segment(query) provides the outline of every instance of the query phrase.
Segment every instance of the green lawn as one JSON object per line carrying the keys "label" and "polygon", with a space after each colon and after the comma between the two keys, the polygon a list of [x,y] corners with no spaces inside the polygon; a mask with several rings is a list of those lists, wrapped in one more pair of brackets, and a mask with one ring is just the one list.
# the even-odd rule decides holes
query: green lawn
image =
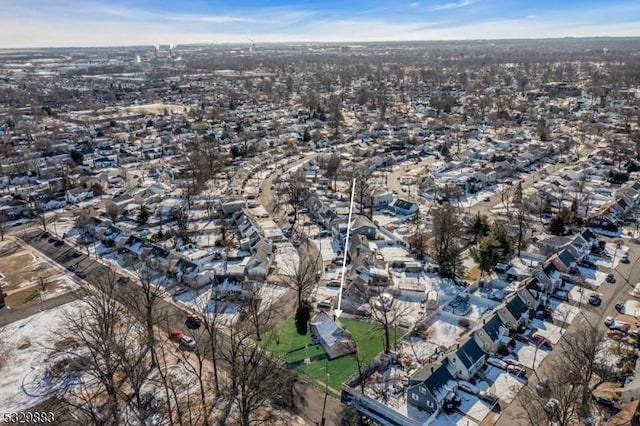
{"label": "green lawn", "polygon": [[[286,362],[293,362],[324,353],[321,347],[310,347],[304,348],[311,340],[310,334],[303,336],[297,334],[293,318],[289,318],[287,321],[271,332],[266,341],[270,342],[267,349],[272,353],[283,357]],[[323,387],[328,372],[328,383],[329,387],[339,392],[344,381],[357,371],[357,363],[354,356],[345,356],[331,361],[321,360],[302,365],[299,370],[315,378],[319,387]],[[383,350],[384,340],[384,332],[375,325],[351,319],[342,319],[341,323],[350,331],[357,344],[359,357],[362,365],[367,364]],[[391,337],[392,342],[401,337],[392,332]]]}
{"label": "green lawn", "polygon": [[299,335],[296,330],[294,317],[292,317],[268,334],[265,340],[268,344],[267,349],[273,354],[281,357],[288,363],[299,361],[318,355],[324,354],[324,351],[320,345],[312,346],[306,346],[311,344],[311,336],[310,332],[303,336]]}

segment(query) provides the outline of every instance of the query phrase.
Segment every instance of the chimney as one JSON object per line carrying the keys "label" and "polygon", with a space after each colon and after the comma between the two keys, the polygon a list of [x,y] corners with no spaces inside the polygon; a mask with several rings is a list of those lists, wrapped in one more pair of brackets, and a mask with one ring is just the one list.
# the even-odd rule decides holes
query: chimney
{"label": "chimney", "polygon": [[359,257],[360,255],[360,247],[357,247],[356,250],[356,256]]}
{"label": "chimney", "polygon": [[457,343],[457,349],[460,349],[460,343]]}

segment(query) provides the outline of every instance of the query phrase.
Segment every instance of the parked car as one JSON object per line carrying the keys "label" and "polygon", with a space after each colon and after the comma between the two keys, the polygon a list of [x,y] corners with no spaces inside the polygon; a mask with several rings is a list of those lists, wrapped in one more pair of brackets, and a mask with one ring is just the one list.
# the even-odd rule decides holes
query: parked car
{"label": "parked car", "polygon": [[508,364],[500,359],[494,357],[490,357],[485,361],[489,364],[500,369],[505,370],[507,369]]}
{"label": "parked car", "polygon": [[626,264],[630,263],[630,259],[629,259],[628,255],[623,256],[620,260],[620,262]]}
{"label": "parked car", "polygon": [[517,377],[523,378],[527,378],[527,373],[526,369],[520,366],[512,365],[508,365],[507,368],[507,372]]}
{"label": "parked car", "polygon": [[180,347],[183,348],[191,350],[195,349],[196,345],[195,341],[192,337],[184,335],[181,339],[180,342]]}
{"label": "parked car", "polygon": [[523,343],[528,343],[529,341],[529,337],[525,335],[521,334],[515,334],[513,337],[514,339]]}
{"label": "parked car", "polygon": [[485,391],[481,391],[477,393],[478,398],[482,400],[486,401],[492,404],[497,404],[499,400],[498,396],[492,393]]}
{"label": "parked car", "polygon": [[552,344],[550,340],[547,338],[536,333],[534,333],[531,337],[531,338],[534,342],[540,346],[546,347],[548,348],[552,348]]}
{"label": "parked car", "polygon": [[201,325],[201,319],[197,316],[194,314],[188,314],[185,323],[186,327],[190,329],[198,329]]}
{"label": "parked car", "polygon": [[606,281],[609,283],[615,283],[616,281],[615,275],[613,273],[609,273],[606,278]]}
{"label": "parked car", "polygon": [[604,321],[605,326],[610,327],[612,326],[614,322],[614,318],[610,316],[607,316]]}
{"label": "parked car", "polygon": [[514,366],[524,368],[524,365],[520,362],[514,359],[509,357],[506,357],[502,359],[508,366]]}
{"label": "parked car", "polygon": [[579,262],[578,261],[578,265],[583,267],[586,268],[592,269],[596,269],[597,267],[595,263],[589,260],[585,259],[584,259]]}
{"label": "parked car", "polygon": [[56,247],[60,247],[64,245],[64,242],[60,240],[56,240],[54,243],[55,248]]}
{"label": "parked car", "polygon": [[181,340],[185,335],[181,330],[173,329],[175,330],[171,330],[169,334],[170,339],[177,342],[180,342]]}
{"label": "parked car", "polygon": [[619,312],[622,313],[624,310],[624,301],[620,300],[618,300],[615,305],[615,309]]}
{"label": "parked car", "polygon": [[614,321],[609,327],[610,330],[617,330],[622,332],[627,333],[630,328],[630,325],[625,323],[621,322]]}
{"label": "parked car", "polygon": [[593,306],[600,306],[602,302],[600,296],[597,294],[592,294],[589,298],[589,304]]}
{"label": "parked car", "polygon": [[479,393],[479,389],[471,383],[464,381],[460,380],[462,381],[458,381],[458,388],[463,391],[469,393],[473,395],[477,395]]}

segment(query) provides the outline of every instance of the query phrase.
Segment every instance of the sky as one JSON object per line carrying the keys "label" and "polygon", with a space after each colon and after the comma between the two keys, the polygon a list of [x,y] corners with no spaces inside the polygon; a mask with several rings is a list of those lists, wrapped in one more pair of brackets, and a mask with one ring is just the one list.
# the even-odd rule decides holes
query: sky
{"label": "sky", "polygon": [[420,0],[328,0],[320,1],[298,0],[234,0],[0,0],[0,48],[84,46],[114,46],[199,43],[248,43],[253,39],[257,45],[261,42],[344,42],[483,39],[613,36],[640,36],[640,1],[636,0]]}

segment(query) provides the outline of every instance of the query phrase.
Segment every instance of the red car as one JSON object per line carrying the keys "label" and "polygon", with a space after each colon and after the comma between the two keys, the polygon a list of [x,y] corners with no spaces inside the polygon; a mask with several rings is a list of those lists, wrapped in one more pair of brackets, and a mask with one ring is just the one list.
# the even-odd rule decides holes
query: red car
{"label": "red car", "polygon": [[180,342],[185,336],[185,335],[182,331],[175,329],[170,331],[170,336],[171,340],[173,340],[177,342]]}
{"label": "red car", "polygon": [[552,344],[550,340],[536,333],[531,336],[531,340],[532,340],[540,346],[544,346],[550,348],[552,347]]}
{"label": "red car", "polygon": [[626,333],[623,332],[619,330],[608,330],[607,332],[607,336],[611,338],[618,339],[620,339],[626,337]]}

